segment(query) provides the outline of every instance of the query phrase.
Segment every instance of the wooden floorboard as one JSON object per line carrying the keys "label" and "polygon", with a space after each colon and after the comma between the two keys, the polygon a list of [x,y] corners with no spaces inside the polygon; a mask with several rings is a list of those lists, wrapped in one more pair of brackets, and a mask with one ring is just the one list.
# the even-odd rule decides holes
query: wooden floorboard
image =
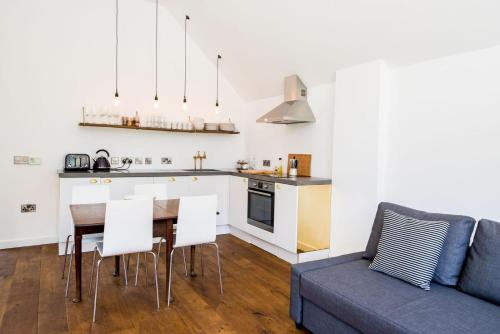
{"label": "wooden floorboard", "polygon": [[[47,245],[5,250],[0,250],[0,333],[172,333],[300,333],[288,315],[290,268],[289,264],[266,252],[231,235],[218,236],[223,274],[224,294],[220,295],[215,253],[213,246],[203,249],[205,274],[201,275],[200,252],[197,253],[196,264],[197,277],[185,277],[181,251],[176,253],[174,259],[173,301],[169,309],[165,300],[165,254],[160,255],[159,278],[161,305],[160,310],[155,309],[155,296],[152,276],[153,266],[149,259],[149,284],[146,288],[143,258],[141,262],[138,286],[134,286],[134,281],[136,257],[130,258],[129,286],[125,287],[123,276],[112,277],[113,259],[106,259],[102,267],[97,310],[97,323],[91,323],[92,301],[88,294],[91,254],[87,253],[83,256],[82,303],[75,304],[68,298],[64,298],[65,281],[61,279],[61,267],[64,259],[57,255],[57,245]],[[70,286],[70,298],[74,292],[74,278]]]}

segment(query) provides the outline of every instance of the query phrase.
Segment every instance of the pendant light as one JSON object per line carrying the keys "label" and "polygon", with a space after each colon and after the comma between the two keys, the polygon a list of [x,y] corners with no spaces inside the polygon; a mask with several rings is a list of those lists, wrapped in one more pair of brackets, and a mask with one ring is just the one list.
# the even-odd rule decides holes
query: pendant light
{"label": "pendant light", "polygon": [[156,110],[159,106],[158,93],[158,0],[156,0],[156,22],[155,43],[155,88],[154,107]]}
{"label": "pendant light", "polygon": [[218,54],[217,57],[217,74],[216,91],[216,99],[215,108],[215,112],[217,115],[220,111],[219,104],[219,66],[219,60],[222,58],[220,54]]}
{"label": "pendant light", "polygon": [[188,108],[186,95],[187,79],[187,22],[190,18],[187,14],[185,17],[185,32],[184,49],[185,53],[184,62],[184,87],[183,106],[182,104],[183,110],[187,110]]}
{"label": "pendant light", "polygon": [[118,83],[118,0],[116,0],[115,7],[115,87],[114,104],[115,106],[119,104]]}

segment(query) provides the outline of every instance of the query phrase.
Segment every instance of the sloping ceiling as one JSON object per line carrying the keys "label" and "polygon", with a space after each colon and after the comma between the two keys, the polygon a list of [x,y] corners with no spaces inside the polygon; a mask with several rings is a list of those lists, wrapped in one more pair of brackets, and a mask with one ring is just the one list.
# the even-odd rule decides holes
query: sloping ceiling
{"label": "sloping ceiling", "polygon": [[221,70],[242,97],[250,100],[282,94],[283,76],[295,73],[299,74],[307,86],[312,86],[334,80],[335,71],[340,68],[379,58],[383,58],[394,64],[406,64],[456,53],[500,44],[500,1],[495,0],[287,0],[160,0],[182,24],[186,13],[190,14],[189,34],[214,62],[219,51],[222,55]]}

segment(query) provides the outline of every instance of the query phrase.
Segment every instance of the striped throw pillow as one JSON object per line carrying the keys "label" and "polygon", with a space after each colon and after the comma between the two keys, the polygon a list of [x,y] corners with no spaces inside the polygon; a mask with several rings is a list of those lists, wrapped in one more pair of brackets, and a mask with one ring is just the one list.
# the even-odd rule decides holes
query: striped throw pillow
{"label": "striped throw pillow", "polygon": [[384,223],[376,255],[369,268],[403,280],[419,287],[425,290],[430,290],[430,283],[433,277],[446,236],[449,226],[449,222],[439,221],[425,221],[416,219],[396,213],[390,210],[384,210]]}

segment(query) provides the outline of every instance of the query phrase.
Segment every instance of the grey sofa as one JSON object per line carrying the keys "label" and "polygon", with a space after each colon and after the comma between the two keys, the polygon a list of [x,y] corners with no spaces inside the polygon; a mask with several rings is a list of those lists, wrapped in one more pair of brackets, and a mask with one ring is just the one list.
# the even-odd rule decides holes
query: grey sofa
{"label": "grey sofa", "polygon": [[[434,282],[431,287],[431,291],[425,291],[405,282],[368,268],[371,260],[367,255],[380,236],[376,226],[380,224],[380,216],[378,212],[372,231],[372,235],[366,251],[327,259],[299,264],[293,266],[291,276],[290,315],[298,327],[304,327],[314,333],[454,333],[500,333],[500,306],[461,292],[456,286],[457,278],[448,286]],[[475,222],[470,223],[471,217],[451,216],[450,220],[465,223],[467,233],[471,233]],[[432,215],[424,212],[400,207],[403,212],[417,217],[423,214]],[[457,254],[455,249],[455,257],[463,264],[466,256]],[[389,203],[380,203],[379,212],[386,206],[398,207]],[[440,268],[451,267],[451,263],[442,263]],[[453,237],[459,239],[458,232]],[[438,215],[441,219],[447,215]],[[466,235],[460,237],[465,240]]]}

